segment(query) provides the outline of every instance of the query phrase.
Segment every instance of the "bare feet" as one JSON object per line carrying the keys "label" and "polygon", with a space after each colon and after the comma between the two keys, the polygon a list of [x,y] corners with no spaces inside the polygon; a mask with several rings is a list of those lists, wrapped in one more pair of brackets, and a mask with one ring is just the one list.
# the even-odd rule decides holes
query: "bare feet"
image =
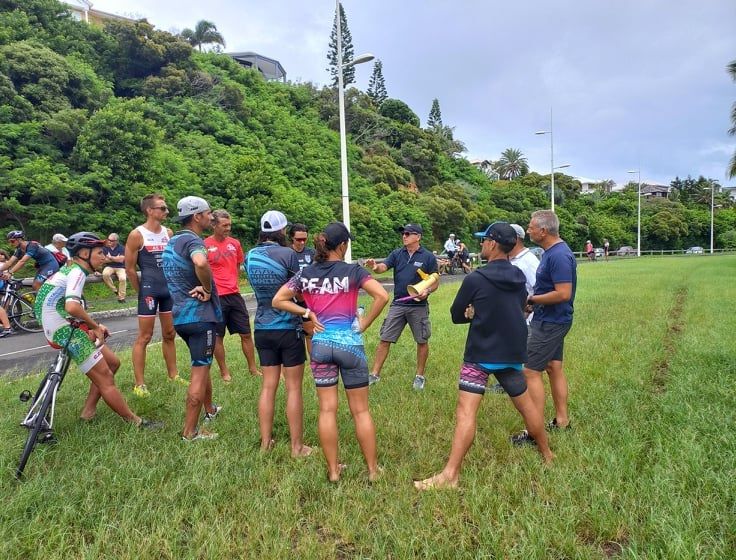
{"label": "bare feet", "polygon": [[291,454],[292,458],[307,457],[313,453],[314,449],[310,447],[305,445],[301,445],[301,447],[296,450],[292,449],[292,453]]}
{"label": "bare feet", "polygon": [[83,412],[83,413],[80,414],[80,419],[84,422],[91,422],[96,416],[95,412],[90,415],[91,414],[87,414]]}
{"label": "bare feet", "polygon": [[260,451],[263,452],[267,452],[272,450],[275,444],[275,440],[274,439],[270,439],[269,441],[264,444],[264,442],[261,442]]}
{"label": "bare feet", "polygon": [[338,463],[337,473],[328,473],[328,476],[329,482],[334,483],[339,482],[342,471],[346,469],[347,465],[343,463]]}
{"label": "bare feet", "polygon": [[250,373],[253,376],[262,376],[263,374],[261,370],[255,369],[257,370],[251,370]]}
{"label": "bare feet", "polygon": [[375,470],[373,472],[369,471],[369,473],[368,477],[370,482],[375,482],[380,478],[384,471],[383,467],[377,466]]}
{"label": "bare feet", "polygon": [[433,489],[450,488],[454,489],[458,487],[458,478],[451,479],[442,473],[440,473],[430,478],[420,481],[414,481],[414,485],[417,490],[423,491]]}
{"label": "bare feet", "polygon": [[223,374],[221,375],[223,383],[228,383],[232,382],[232,378],[230,374],[228,372],[227,374]]}
{"label": "bare feet", "polygon": [[551,451],[547,454],[543,454],[543,459],[545,466],[550,466],[555,458],[555,456]]}

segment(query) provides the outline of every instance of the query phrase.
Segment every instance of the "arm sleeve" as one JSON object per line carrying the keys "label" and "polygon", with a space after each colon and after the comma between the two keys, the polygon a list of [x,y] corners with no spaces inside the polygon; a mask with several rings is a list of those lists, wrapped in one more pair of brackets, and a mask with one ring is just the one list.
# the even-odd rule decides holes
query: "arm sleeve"
{"label": "arm sleeve", "polygon": [[372,275],[362,267],[358,264],[354,265],[355,285],[359,286],[358,288],[362,287],[367,280],[372,279]]}
{"label": "arm sleeve", "polygon": [[297,274],[300,270],[300,268],[297,254],[292,249],[286,265],[287,271],[287,277],[290,278]]}
{"label": "arm sleeve", "polygon": [[430,256],[427,260],[427,268],[426,272],[429,274],[436,272],[438,272],[438,268],[437,261],[436,257],[432,254],[430,252]]}
{"label": "arm sleeve", "polygon": [[86,280],[86,273],[78,266],[73,266],[67,275],[67,282],[65,296],[65,300],[71,299],[81,301]]}
{"label": "arm sleeve", "polygon": [[473,302],[474,297],[476,290],[474,283],[474,279],[471,275],[464,279],[462,284],[456,295],[454,300],[451,306],[450,311],[452,322],[456,324],[468,323],[472,320],[466,318],[464,314],[467,306]]}
{"label": "arm sleeve", "polygon": [[194,236],[190,236],[185,245],[185,250],[187,254],[191,257],[196,253],[203,253],[207,256],[206,248],[203,241],[198,237]]}
{"label": "arm sleeve", "polygon": [[571,262],[567,255],[554,255],[554,258],[550,259],[549,264],[549,273],[553,284],[570,283],[573,281],[573,267]]}
{"label": "arm sleeve", "polygon": [[238,265],[242,265],[244,262],[244,256],[243,252],[242,247],[239,241],[236,240],[236,247],[237,253]]}
{"label": "arm sleeve", "polygon": [[384,265],[386,265],[387,269],[391,269],[391,268],[395,267],[397,255],[397,250],[393,250],[389,255],[383,262]]}

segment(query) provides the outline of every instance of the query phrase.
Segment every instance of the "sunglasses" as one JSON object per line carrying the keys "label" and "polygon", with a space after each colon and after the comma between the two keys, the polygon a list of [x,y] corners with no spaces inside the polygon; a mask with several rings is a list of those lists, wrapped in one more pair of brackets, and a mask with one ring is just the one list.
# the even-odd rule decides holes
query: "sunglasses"
{"label": "sunglasses", "polygon": [[293,238],[293,241],[296,242],[306,242],[307,240],[306,236],[305,238]]}
{"label": "sunglasses", "polygon": [[415,232],[402,232],[402,236],[404,236],[419,235]]}

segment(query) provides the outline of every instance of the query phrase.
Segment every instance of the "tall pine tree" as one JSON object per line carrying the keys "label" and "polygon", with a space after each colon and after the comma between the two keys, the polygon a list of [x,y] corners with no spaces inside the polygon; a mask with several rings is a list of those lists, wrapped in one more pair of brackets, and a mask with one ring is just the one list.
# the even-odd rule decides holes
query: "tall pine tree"
{"label": "tall pine tree", "polygon": [[[339,13],[341,29],[341,33],[342,61],[344,65],[352,61],[354,57],[354,50],[352,42],[352,38],[348,27],[345,12],[341,3],[339,5]],[[330,39],[328,54],[327,56],[329,64],[328,69],[332,78],[331,87],[336,87],[338,83],[338,60],[337,37],[337,14],[336,14]],[[345,87],[354,82],[355,67],[350,67],[343,70],[343,81]]]}
{"label": "tall pine tree", "polygon": [[380,60],[376,60],[374,64],[373,72],[370,79],[367,91],[367,95],[372,99],[376,106],[380,106],[388,97],[382,70],[382,63]]}
{"label": "tall pine tree", "polygon": [[437,98],[433,99],[433,100],[427,123],[427,128],[434,129],[439,129],[443,127],[441,112],[438,99]]}

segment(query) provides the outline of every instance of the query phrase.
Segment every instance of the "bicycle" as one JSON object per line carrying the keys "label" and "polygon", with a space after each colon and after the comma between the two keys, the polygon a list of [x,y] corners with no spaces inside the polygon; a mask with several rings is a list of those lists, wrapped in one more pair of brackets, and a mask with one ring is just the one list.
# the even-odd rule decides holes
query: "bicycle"
{"label": "bicycle", "polygon": [[[53,363],[48,370],[33,398],[29,410],[21,424],[29,431],[14,477],[20,481],[29,458],[37,443],[57,443],[53,431],[53,426],[56,398],[60,386],[65,377],[71,362],[71,357],[67,350],[74,331],[82,326],[85,322],[70,319],[69,322],[72,328],[66,343],[59,351]],[[32,399],[30,391],[25,390],[20,393],[19,398],[20,402],[27,402]]]}
{"label": "bicycle", "polygon": [[22,281],[12,279],[5,281],[5,287],[0,291],[0,304],[7,312],[9,321],[25,332],[40,332],[43,330],[40,321],[36,318],[34,307],[36,296],[36,292],[24,289]]}
{"label": "bicycle", "polygon": [[448,270],[449,274],[454,275],[460,273],[461,271],[465,274],[468,274],[468,270],[465,268],[462,257],[463,255],[458,250],[449,261]]}

